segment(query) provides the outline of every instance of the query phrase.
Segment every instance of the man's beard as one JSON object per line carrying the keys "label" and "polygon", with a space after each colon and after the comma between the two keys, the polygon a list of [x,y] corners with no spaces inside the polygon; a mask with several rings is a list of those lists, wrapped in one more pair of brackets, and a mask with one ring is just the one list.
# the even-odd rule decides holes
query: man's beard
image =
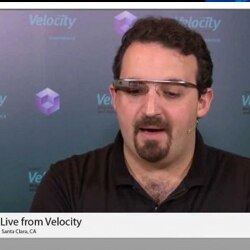
{"label": "man's beard", "polygon": [[[144,117],[135,123],[134,130],[134,142],[135,148],[139,156],[143,159],[150,162],[155,163],[161,160],[167,156],[169,152],[172,140],[171,131],[169,124],[167,122],[163,121],[161,117],[157,116],[144,116]],[[166,137],[167,139],[165,145],[161,145],[161,142],[160,142],[156,140],[145,140],[143,144],[139,143],[137,135],[141,130],[141,128],[148,127],[148,126],[152,126],[155,128],[159,128],[162,132],[166,133]]]}

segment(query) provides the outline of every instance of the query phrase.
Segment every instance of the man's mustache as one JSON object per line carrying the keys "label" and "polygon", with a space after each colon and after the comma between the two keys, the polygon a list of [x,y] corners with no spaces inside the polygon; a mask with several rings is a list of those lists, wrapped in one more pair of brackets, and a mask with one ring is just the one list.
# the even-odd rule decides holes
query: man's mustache
{"label": "man's mustache", "polygon": [[141,120],[136,121],[135,125],[134,126],[135,130],[135,134],[136,134],[141,130],[139,129],[150,127],[148,126],[152,126],[157,129],[165,130],[167,133],[170,132],[170,125],[160,117],[158,116],[145,116],[140,119]]}

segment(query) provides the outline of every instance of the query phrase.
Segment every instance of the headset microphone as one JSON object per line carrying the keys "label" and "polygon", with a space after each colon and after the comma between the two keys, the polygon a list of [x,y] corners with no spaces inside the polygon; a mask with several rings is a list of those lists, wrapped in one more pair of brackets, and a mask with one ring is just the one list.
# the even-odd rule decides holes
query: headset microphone
{"label": "headset microphone", "polygon": [[198,124],[198,120],[197,120],[195,125],[187,130],[187,134],[189,134],[196,128]]}

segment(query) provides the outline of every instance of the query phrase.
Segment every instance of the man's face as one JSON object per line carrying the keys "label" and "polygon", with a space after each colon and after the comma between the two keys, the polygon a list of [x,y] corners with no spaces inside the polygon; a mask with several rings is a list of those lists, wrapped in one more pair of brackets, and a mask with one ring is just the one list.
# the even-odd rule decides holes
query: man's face
{"label": "man's face", "polygon": [[[197,117],[201,117],[208,112],[212,95],[211,89],[199,99],[197,89],[180,86],[169,87],[168,93],[159,88],[159,84],[154,84],[148,83],[148,92],[141,94],[119,90],[116,92],[111,84],[110,90],[113,100],[113,106],[117,114],[118,119],[123,137],[125,150],[140,158],[153,163],[170,161],[187,151],[191,141],[194,141],[195,135],[195,128]],[[146,43],[134,42],[129,46],[124,55],[121,68],[120,79],[169,80],[181,80],[196,84],[196,79],[198,67],[196,58],[192,55],[187,56],[180,54],[177,50],[164,47],[158,43]]]}

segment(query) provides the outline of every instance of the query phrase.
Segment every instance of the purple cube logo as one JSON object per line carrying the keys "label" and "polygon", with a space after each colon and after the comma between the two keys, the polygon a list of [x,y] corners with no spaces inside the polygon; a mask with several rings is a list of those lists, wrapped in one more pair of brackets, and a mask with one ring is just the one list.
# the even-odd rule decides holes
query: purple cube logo
{"label": "purple cube logo", "polygon": [[137,19],[137,17],[132,14],[131,13],[127,11],[123,11],[123,12],[119,14],[114,17],[114,27],[117,33],[121,35],[123,35],[133,24]]}
{"label": "purple cube logo", "polygon": [[45,89],[36,94],[36,105],[39,111],[48,116],[57,111],[60,109],[60,98],[59,94],[52,90],[48,88]]}

